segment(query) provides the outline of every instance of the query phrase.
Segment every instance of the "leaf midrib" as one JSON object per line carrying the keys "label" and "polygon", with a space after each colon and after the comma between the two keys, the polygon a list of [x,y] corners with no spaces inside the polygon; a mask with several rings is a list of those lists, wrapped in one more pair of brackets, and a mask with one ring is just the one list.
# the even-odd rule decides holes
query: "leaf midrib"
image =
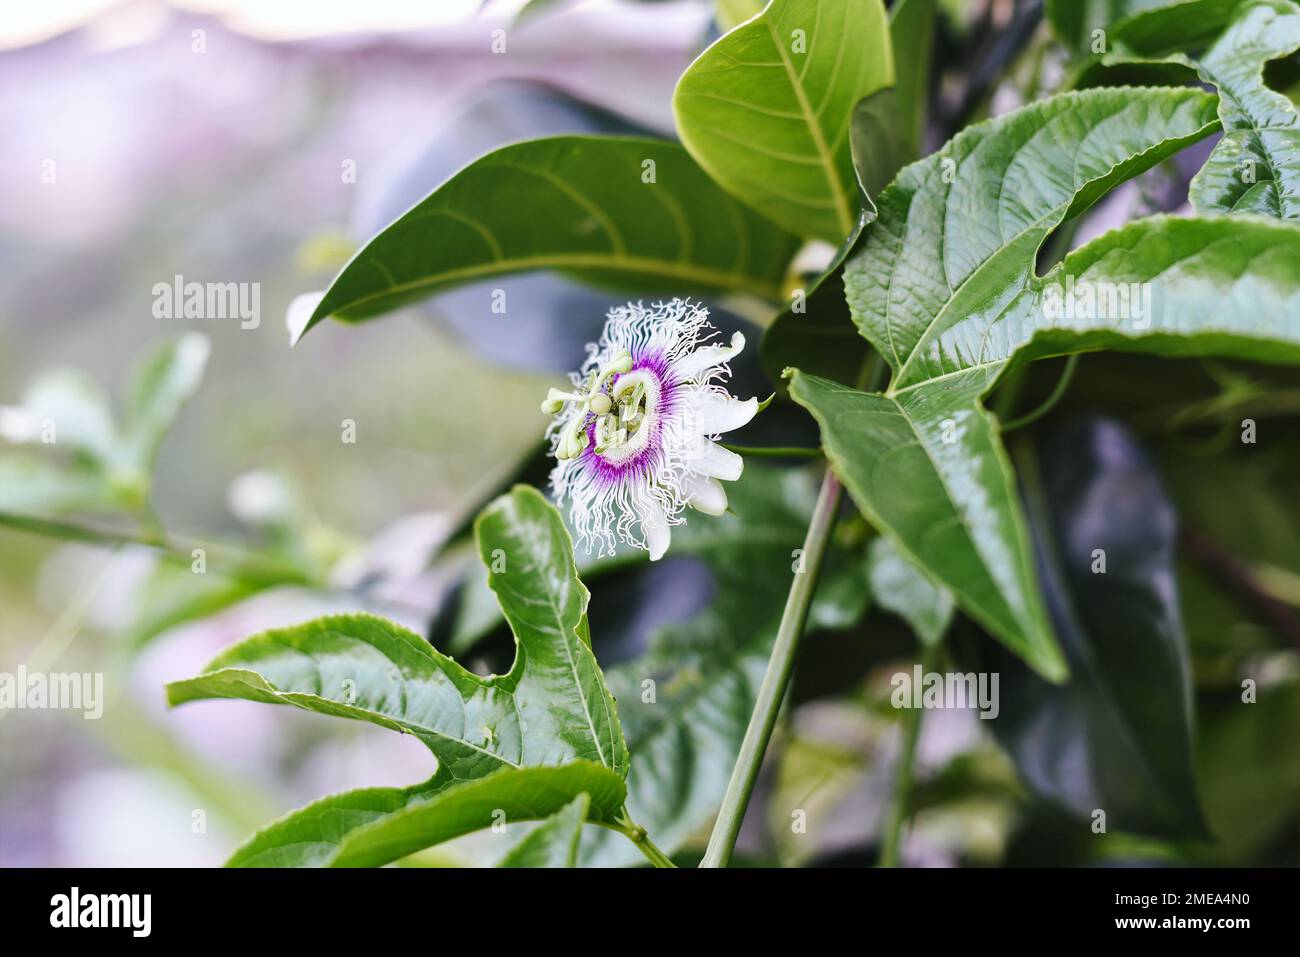
{"label": "leaf midrib", "polygon": [[[349,312],[389,297],[464,279],[549,268],[576,268],[615,272],[623,270],[643,272],[669,279],[688,279],[719,288],[736,288],[768,301],[775,302],[781,299],[778,284],[760,282],[742,274],[700,266],[684,261],[593,253],[514,257],[443,271],[418,279],[390,285],[385,289],[350,299],[343,308]],[[324,311],[316,314],[321,318],[335,313],[323,302]],[[379,259],[371,259],[373,265],[382,265]]]}
{"label": "leaf midrib", "polygon": [[[843,191],[843,187],[817,118],[803,88],[801,79],[794,70],[793,65],[769,17],[764,17],[763,22],[778,53],[818,154],[821,165],[835,203],[835,209],[840,230],[845,236],[851,231],[853,223]],[[833,95],[834,76],[829,81],[830,89],[828,95]]]}

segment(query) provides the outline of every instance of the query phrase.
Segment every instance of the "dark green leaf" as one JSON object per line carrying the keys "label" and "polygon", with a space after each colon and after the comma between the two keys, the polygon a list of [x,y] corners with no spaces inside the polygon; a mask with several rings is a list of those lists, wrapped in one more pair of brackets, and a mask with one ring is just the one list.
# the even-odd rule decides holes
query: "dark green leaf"
{"label": "dark green leaf", "polygon": [[907,160],[919,156],[922,148],[928,100],[937,0],[897,0],[890,12],[890,30],[896,78],[894,88],[896,92],[897,107]]}
{"label": "dark green leaf", "polygon": [[989,666],[1001,674],[1000,715],[990,724],[1032,787],[1087,820],[1099,809],[1105,812],[1107,830],[1175,837],[1204,834],[1193,769],[1190,671],[1174,576],[1176,534],[1174,510],[1151,463],[1121,427],[1105,422],[1084,422],[1053,435],[1037,464],[1027,454],[1021,471],[1047,603],[1072,674],[1067,686],[1048,685],[1011,658]]}
{"label": "dark green leaf", "polygon": [[780,299],[780,281],[798,242],[729,197],[676,144],[643,138],[567,135],[504,146],[470,164],[372,239],[336,277],[297,335],[331,315],[347,321],[364,320],[465,282],[542,269],[556,269],[612,284],[684,293],[697,290],[743,292],[771,300]]}

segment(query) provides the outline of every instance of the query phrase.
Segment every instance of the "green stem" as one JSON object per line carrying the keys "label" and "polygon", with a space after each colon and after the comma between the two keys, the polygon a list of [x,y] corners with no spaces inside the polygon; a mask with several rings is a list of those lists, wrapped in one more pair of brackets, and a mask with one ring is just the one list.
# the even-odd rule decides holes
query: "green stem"
{"label": "green stem", "polygon": [[803,547],[804,569],[795,575],[771,654],[767,671],[760,687],[752,714],[701,867],[725,867],[729,862],[760,767],[792,673],[807,612],[830,535],[842,488],[833,471],[827,468]]}
{"label": "green stem", "polygon": [[1069,387],[1078,364],[1079,354],[1075,353],[1070,355],[1062,372],[1051,394],[1034,410],[1001,425],[1001,431],[1005,433],[1031,424],[1037,421],[1050,412],[1059,402]]}
{"label": "green stem", "polygon": [[[915,756],[924,711],[922,707],[909,708],[903,717],[903,735],[902,748],[896,769],[890,801],[884,825],[879,867],[898,867],[903,830],[909,817],[912,781]],[[934,669],[942,643],[937,641],[924,649],[922,656],[922,675]]]}
{"label": "green stem", "polygon": [[[832,468],[828,464],[804,541],[802,572],[794,576],[766,672],[703,859],[700,867],[725,867],[729,862],[795,663],[803,627],[833,526],[842,488]],[[879,353],[873,352],[863,364],[856,388],[873,392],[883,388],[889,370]]]}
{"label": "green stem", "polygon": [[50,519],[0,511],[0,526],[50,538],[106,545],[135,545],[154,549],[166,560],[188,566],[193,560],[193,549],[202,549],[213,564],[224,567],[224,573],[242,580],[280,582],[309,585],[315,583],[309,576],[296,566],[229,546],[197,539],[173,538],[165,542],[160,541],[155,531],[131,532],[60,519]]}
{"label": "green stem", "polygon": [[667,855],[650,840],[645,828],[635,823],[624,806],[615,822],[616,829],[629,838],[656,868],[675,868],[676,866]]}
{"label": "green stem", "polygon": [[644,837],[640,840],[634,842],[655,868],[675,868],[676,866],[648,837]]}

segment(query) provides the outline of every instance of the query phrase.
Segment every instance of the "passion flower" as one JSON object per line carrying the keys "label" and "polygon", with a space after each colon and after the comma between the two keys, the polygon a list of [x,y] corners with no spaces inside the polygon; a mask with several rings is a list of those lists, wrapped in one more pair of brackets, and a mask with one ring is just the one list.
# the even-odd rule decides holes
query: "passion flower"
{"label": "passion flower", "polygon": [[540,408],[555,418],[548,431],[557,463],[550,477],[557,504],[567,505],[579,545],[613,555],[618,540],[649,551],[651,560],[660,559],[669,547],[671,526],[683,523],[686,506],[717,516],[727,510],[727,496],[721,482],[739,479],[744,465],[740,456],[716,444],[720,435],[749,423],[760,407],[757,399],[738,400],[722,384],[731,376],[727,362],[744,349],[745,337],[737,331],[728,344],[719,343],[706,309],[683,299],[645,306],[638,302],[611,310],[599,342],[587,345],[588,357],[579,372],[570,374],[573,391],[551,390]]}

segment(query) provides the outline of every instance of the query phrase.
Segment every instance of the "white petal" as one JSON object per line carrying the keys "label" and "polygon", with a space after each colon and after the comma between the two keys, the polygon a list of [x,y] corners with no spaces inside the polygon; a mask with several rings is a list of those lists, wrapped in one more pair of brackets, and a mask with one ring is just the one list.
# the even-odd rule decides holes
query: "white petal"
{"label": "white petal", "polygon": [[641,529],[651,561],[659,560],[666,552],[669,546],[671,534],[666,515],[662,506],[651,495],[643,495],[634,500],[634,505],[641,517]]}
{"label": "white petal", "polygon": [[673,374],[680,379],[692,379],[707,370],[729,360],[742,351],[745,345],[745,338],[741,332],[735,332],[732,337],[730,346],[716,345],[705,346],[679,358],[672,363]]}
{"label": "white petal", "polygon": [[725,490],[718,480],[702,475],[693,475],[684,480],[682,487],[684,496],[688,505],[706,514],[717,516],[725,514],[728,502]]}
{"label": "white petal", "polygon": [[741,477],[743,470],[743,458],[738,454],[708,440],[700,442],[700,451],[687,462],[688,467],[695,473],[727,481],[736,481]]}
{"label": "white petal", "polygon": [[691,411],[694,417],[691,424],[701,433],[710,435],[731,431],[746,425],[758,412],[758,399],[752,398],[743,401],[709,391],[698,396],[692,404]]}

